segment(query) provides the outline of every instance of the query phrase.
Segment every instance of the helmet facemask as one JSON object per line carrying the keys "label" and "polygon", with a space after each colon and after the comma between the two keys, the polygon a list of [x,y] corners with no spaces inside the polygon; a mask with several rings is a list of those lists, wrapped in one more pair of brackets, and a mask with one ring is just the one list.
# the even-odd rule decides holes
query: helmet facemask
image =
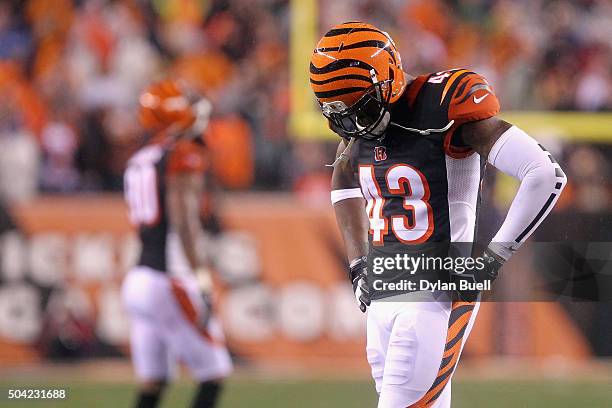
{"label": "helmet facemask", "polygon": [[321,103],[321,108],[324,115],[331,123],[332,127],[341,132],[343,137],[352,138],[377,139],[382,137],[389,123],[390,119],[389,107],[391,96],[391,86],[392,80],[377,81],[375,75],[372,73],[373,84],[365,91],[363,96],[348,108],[342,101],[327,102]]}

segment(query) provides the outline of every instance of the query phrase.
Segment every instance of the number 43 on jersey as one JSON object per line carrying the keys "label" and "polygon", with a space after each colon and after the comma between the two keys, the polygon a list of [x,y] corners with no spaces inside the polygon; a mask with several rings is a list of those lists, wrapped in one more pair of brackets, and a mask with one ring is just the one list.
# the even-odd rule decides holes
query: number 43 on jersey
{"label": "number 43 on jersey", "polygon": [[[429,186],[423,174],[413,167],[406,164],[396,164],[388,169],[385,175],[385,186],[381,186],[390,194],[383,194],[382,190],[376,179],[373,165],[360,165],[359,170],[359,177],[362,191],[367,202],[366,210],[369,220],[373,244],[379,246],[384,244],[384,237],[389,234],[389,226],[396,239],[403,243],[414,244],[424,242],[433,234],[433,212],[428,200],[430,196]],[[386,216],[385,205],[387,200],[402,200],[403,212]]]}

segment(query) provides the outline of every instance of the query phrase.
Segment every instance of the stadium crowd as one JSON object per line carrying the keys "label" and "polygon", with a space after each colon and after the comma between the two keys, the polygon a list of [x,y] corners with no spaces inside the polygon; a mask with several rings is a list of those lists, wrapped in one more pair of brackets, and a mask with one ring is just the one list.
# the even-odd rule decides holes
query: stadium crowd
{"label": "stadium crowd", "polygon": [[[38,191],[57,192],[121,190],[123,165],[142,135],[134,115],[138,94],[148,82],[165,74],[186,79],[214,102],[215,111],[209,134],[214,167],[221,185],[229,189],[299,190],[309,187],[307,175],[321,171],[322,162],[329,160],[331,143],[296,143],[288,132],[289,93],[288,50],[290,1],[286,0],[11,0],[0,5],[0,149],[0,195],[7,201],[30,197]],[[504,109],[541,109],[603,111],[612,110],[612,4],[604,0],[549,1],[467,0],[418,0],[404,1],[353,0],[329,2],[321,10],[321,31],[343,20],[366,20],[387,29],[398,43],[407,72],[421,73],[465,65],[484,74],[495,87]],[[596,152],[582,151],[578,154],[598,156]]]}

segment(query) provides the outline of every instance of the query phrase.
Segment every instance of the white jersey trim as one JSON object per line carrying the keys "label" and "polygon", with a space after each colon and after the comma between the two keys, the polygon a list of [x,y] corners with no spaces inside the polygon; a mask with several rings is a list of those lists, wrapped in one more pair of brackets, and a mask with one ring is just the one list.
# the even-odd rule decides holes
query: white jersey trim
{"label": "white jersey trim", "polygon": [[476,212],[480,183],[480,157],[477,155],[471,155],[465,158],[459,159],[446,155],[446,165],[448,189],[448,207],[451,242],[473,242],[475,234],[476,216]]}
{"label": "white jersey trim", "polygon": [[332,190],[330,195],[331,197],[331,201],[332,205],[333,205],[340,201],[353,198],[364,198],[362,192],[360,188],[351,188],[353,189],[348,189]]}

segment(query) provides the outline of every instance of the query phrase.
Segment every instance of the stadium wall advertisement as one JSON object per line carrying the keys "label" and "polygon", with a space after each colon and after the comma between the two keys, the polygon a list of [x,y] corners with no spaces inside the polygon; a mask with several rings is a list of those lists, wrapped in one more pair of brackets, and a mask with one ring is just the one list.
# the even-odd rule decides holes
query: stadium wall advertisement
{"label": "stadium wall advertisement", "polygon": [[[229,347],[238,360],[259,364],[318,365],[337,362],[365,368],[365,319],[358,309],[347,281],[341,241],[330,206],[316,207],[285,195],[246,194],[225,196],[220,206],[224,232],[208,242],[216,258],[218,295],[217,304],[225,329]],[[12,215],[18,228],[5,231],[0,238],[0,363],[21,363],[43,359],[79,358],[95,356],[123,356],[127,354],[128,324],[120,300],[121,279],[134,262],[138,249],[121,196],[92,196],[40,198],[14,208]],[[465,353],[469,357],[484,357],[501,354],[525,357],[583,359],[591,355],[586,341],[555,302],[536,303],[484,303]],[[492,342],[499,332],[509,333],[502,344]]]}

